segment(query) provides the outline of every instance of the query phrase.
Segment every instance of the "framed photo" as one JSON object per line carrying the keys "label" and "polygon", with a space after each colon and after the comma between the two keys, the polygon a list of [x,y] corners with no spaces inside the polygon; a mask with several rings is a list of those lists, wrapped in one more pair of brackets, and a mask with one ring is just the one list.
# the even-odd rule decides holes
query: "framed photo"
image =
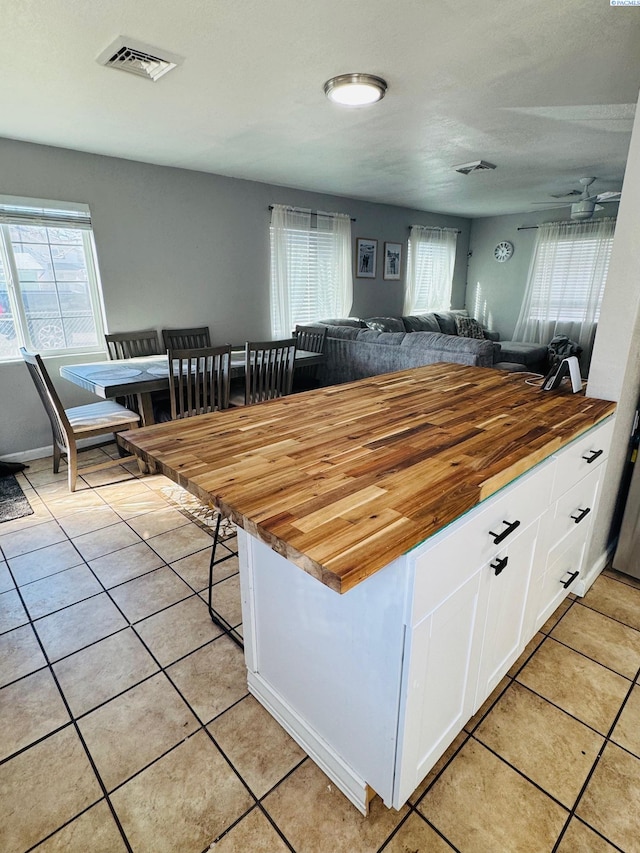
{"label": "framed photo", "polygon": [[372,279],[376,277],[377,256],[377,240],[364,238],[358,238],[356,242],[356,277],[361,278],[370,278]]}
{"label": "framed photo", "polygon": [[399,280],[401,273],[401,265],[402,243],[384,242],[384,255],[383,276],[384,280]]}

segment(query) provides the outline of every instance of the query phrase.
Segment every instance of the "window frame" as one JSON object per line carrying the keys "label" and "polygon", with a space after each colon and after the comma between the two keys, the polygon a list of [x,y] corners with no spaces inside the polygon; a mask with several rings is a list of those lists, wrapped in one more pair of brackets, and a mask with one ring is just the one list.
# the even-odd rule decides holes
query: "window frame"
{"label": "window frame", "polygon": [[[47,358],[85,353],[90,354],[104,352],[105,317],[96,246],[88,207],[80,204],[0,196],[0,260],[4,273],[8,303],[12,313],[16,344],[14,353],[4,356],[0,353],[0,364],[20,360],[18,349],[22,346]],[[40,346],[30,333],[25,296],[26,289],[20,279],[15,247],[10,232],[11,227],[18,224],[47,228],[47,244],[51,246],[48,229],[55,228],[79,231],[81,235],[81,245],[85,261],[87,294],[96,334],[96,343],[54,348]],[[54,277],[55,295],[59,305],[58,279]],[[60,319],[64,320],[65,315],[60,308]],[[56,219],[55,214],[59,214],[62,219]]]}

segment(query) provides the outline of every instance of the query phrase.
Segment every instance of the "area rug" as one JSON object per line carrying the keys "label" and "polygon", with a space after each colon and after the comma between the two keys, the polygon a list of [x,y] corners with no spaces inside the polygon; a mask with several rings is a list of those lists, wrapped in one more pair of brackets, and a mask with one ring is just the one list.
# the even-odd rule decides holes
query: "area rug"
{"label": "area rug", "polygon": [[[219,514],[217,510],[209,507],[200,502],[195,496],[176,484],[162,487],[161,492],[168,501],[180,511],[213,537],[215,533],[215,528]],[[236,526],[228,519],[223,517],[219,533],[219,541],[223,541],[236,535]]]}
{"label": "area rug", "polygon": [[11,475],[0,478],[0,523],[16,519],[33,514],[33,510],[30,505],[28,500],[25,496],[21,487],[17,481],[15,476]]}

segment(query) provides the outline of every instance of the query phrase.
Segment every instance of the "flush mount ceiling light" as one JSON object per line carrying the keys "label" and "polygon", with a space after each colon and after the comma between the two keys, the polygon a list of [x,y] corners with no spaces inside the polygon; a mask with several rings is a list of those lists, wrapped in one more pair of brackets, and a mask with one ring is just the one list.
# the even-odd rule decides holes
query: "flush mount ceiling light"
{"label": "flush mount ceiling light", "polygon": [[370,74],[353,73],[336,76],[327,81],[324,85],[325,95],[333,102],[347,106],[362,106],[374,103],[382,99],[386,93],[387,87],[386,81],[379,77]]}

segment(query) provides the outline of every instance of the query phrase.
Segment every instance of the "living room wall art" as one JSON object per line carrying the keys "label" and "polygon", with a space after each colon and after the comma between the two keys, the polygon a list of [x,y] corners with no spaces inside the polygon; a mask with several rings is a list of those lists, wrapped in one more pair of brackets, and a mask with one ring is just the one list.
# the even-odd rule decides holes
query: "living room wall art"
{"label": "living room wall art", "polygon": [[370,278],[372,279],[376,277],[377,258],[377,240],[365,238],[357,238],[356,245],[356,277],[361,278]]}
{"label": "living room wall art", "polygon": [[383,280],[400,280],[401,268],[402,243],[384,242],[384,249]]}

